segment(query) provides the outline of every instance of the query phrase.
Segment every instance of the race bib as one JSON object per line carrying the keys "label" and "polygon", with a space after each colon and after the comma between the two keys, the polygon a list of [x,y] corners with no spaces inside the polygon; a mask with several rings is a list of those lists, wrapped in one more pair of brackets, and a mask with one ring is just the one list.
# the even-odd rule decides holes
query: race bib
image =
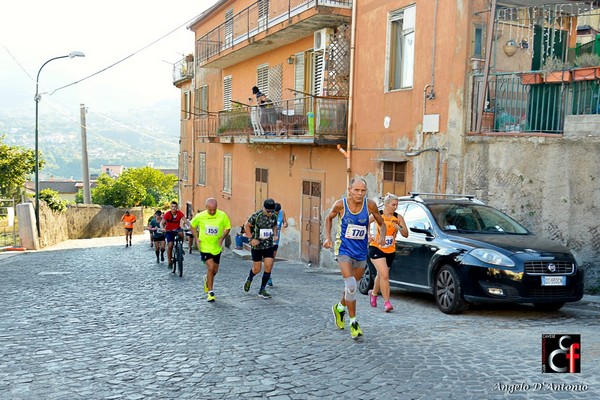
{"label": "race bib", "polygon": [[273,234],[273,230],[271,229],[260,229],[259,234],[259,238],[262,239],[266,239],[270,238]]}
{"label": "race bib", "polygon": [[127,228],[131,228],[133,227],[133,223],[128,221],[125,222],[125,227]]}
{"label": "race bib", "polygon": [[385,238],[385,242],[384,247],[388,247],[392,245],[394,242],[395,237],[393,236],[386,236]]}
{"label": "race bib", "polygon": [[345,236],[346,239],[359,240],[364,239],[366,236],[367,231],[367,227],[358,225],[350,224],[349,223],[346,229]]}
{"label": "race bib", "polygon": [[205,234],[209,236],[214,236],[218,235],[219,228],[214,226],[206,226],[205,229]]}

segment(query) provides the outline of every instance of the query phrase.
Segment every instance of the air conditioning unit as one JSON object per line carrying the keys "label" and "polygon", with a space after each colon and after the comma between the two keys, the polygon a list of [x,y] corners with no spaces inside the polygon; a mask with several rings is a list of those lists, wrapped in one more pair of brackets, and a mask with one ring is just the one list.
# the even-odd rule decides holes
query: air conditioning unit
{"label": "air conditioning unit", "polygon": [[333,29],[329,28],[324,28],[314,32],[314,51],[326,50],[330,43],[333,35]]}

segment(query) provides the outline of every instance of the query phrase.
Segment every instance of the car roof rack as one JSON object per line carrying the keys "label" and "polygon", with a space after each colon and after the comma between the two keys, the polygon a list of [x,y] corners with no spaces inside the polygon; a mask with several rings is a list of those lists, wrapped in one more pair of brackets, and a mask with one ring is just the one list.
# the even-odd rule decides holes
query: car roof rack
{"label": "car roof rack", "polygon": [[453,194],[433,193],[409,192],[409,196],[403,196],[404,199],[412,199],[416,201],[423,202],[423,198],[420,196],[434,196],[447,198],[451,198],[459,200],[463,199],[474,202],[480,204],[485,204],[477,199],[475,195],[465,194]]}

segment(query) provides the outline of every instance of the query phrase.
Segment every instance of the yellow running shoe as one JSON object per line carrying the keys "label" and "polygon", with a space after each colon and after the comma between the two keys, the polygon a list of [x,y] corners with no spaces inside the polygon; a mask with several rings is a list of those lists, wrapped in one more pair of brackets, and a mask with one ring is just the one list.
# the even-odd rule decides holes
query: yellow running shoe
{"label": "yellow running shoe", "polygon": [[213,292],[209,292],[207,296],[207,301],[210,302],[214,302],[216,299],[216,297]]}
{"label": "yellow running shoe", "polygon": [[353,322],[355,323],[350,324],[350,332],[353,339],[357,339],[358,337],[363,335],[363,333],[357,321]]}
{"label": "yellow running shoe", "polygon": [[332,311],[334,315],[335,319],[336,326],[340,329],[344,329],[345,327],[344,319],[345,311],[338,311],[337,304],[333,304]]}

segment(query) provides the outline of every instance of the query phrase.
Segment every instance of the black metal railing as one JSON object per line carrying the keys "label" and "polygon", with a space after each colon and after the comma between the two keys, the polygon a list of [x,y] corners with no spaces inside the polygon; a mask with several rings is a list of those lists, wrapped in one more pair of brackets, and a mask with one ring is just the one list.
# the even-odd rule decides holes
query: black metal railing
{"label": "black metal railing", "polygon": [[347,8],[352,6],[352,0],[259,0],[236,14],[197,40],[196,45],[196,52],[199,63],[205,63],[212,57],[230,48],[234,45],[250,38],[266,30],[270,27],[310,9],[317,7],[330,7]]}
{"label": "black metal railing", "polygon": [[[483,75],[477,75],[473,76],[473,88],[471,109],[470,130],[476,131],[478,118],[482,118],[481,132],[563,133],[564,128],[565,115],[600,114],[600,79],[562,82],[557,83],[545,82],[534,84],[524,84],[523,73],[497,73],[489,76],[487,93],[483,94]],[[479,101],[483,95],[485,105],[484,111],[481,116],[478,109]],[[531,71],[528,73],[543,74],[538,71]]]}
{"label": "black metal railing", "polygon": [[173,69],[172,74],[173,78],[173,82],[176,82],[193,78],[194,74],[194,63],[193,56],[187,56],[181,60],[173,65]]}

